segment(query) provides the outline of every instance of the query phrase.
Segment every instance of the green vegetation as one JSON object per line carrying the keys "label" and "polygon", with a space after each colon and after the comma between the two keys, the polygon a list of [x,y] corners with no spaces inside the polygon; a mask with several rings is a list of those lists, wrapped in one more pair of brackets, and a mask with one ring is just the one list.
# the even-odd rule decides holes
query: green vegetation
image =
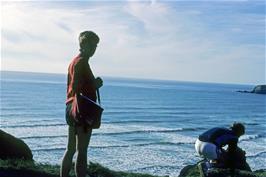
{"label": "green vegetation", "polygon": [[[178,177],[200,177],[200,174],[197,165],[191,165],[186,167],[180,172],[180,176]],[[235,177],[266,177],[266,170],[258,170],[254,172],[250,172],[238,170],[236,170],[235,175]],[[211,177],[231,177],[230,172],[229,170],[223,169],[214,169],[216,170],[212,170],[209,175]]]}
{"label": "green vegetation", "polygon": [[[0,160],[0,177],[19,177],[23,176],[32,177],[59,177],[59,171],[60,167],[59,165],[39,164],[32,161],[26,161],[21,159],[19,160]],[[152,175],[135,173],[121,172],[111,170],[100,165],[95,163],[90,163],[88,166],[87,173],[92,177],[157,177]],[[191,165],[184,168],[180,173],[179,177],[200,177],[199,171],[196,165]],[[235,177],[266,177],[266,170],[258,170],[254,172],[237,171]],[[211,177],[230,177],[230,174],[228,170],[224,170],[218,169],[220,170],[213,170],[211,173]],[[75,177],[73,169],[70,174],[70,177]]]}
{"label": "green vegetation", "polygon": [[[2,177],[6,177],[10,176],[15,177],[23,176],[32,177],[59,177],[59,172],[60,166],[56,165],[40,164],[35,163],[31,161],[19,160],[20,159],[16,160],[0,160],[0,176]],[[133,173],[121,172],[113,171],[98,164],[94,163],[90,163],[87,169],[87,173],[92,177],[156,177],[156,176],[145,174]],[[75,177],[73,169],[70,174],[70,177]]]}

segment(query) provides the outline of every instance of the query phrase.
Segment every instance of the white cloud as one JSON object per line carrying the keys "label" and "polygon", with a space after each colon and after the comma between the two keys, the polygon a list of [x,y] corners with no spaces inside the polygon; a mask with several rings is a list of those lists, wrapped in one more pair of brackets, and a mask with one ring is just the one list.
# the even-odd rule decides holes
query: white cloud
{"label": "white cloud", "polygon": [[[93,68],[96,74],[112,76],[150,78],[218,82],[230,82],[253,83],[265,80],[261,74],[265,68],[260,66],[260,70],[253,73],[246,73],[252,71],[259,65],[255,62],[266,63],[261,58],[264,53],[260,46],[243,45],[239,46],[224,37],[225,33],[214,31],[204,24],[204,20],[200,21],[198,15],[203,14],[201,10],[190,9],[178,11],[169,4],[154,1],[150,2],[139,2],[117,3],[83,4],[72,9],[57,6],[50,2],[48,7],[34,6],[30,3],[7,3],[3,4],[2,27],[2,50],[3,54],[2,69],[7,70],[15,70],[65,73],[70,59],[78,53],[78,46],[77,35],[84,30],[92,30],[99,34],[101,40],[97,51],[91,62]],[[241,26],[231,30],[235,33],[241,30]]]}

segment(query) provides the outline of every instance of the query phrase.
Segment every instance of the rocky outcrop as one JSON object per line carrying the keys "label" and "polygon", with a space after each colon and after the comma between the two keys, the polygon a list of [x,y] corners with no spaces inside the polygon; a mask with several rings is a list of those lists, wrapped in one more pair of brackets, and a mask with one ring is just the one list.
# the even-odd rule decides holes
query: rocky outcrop
{"label": "rocky outcrop", "polygon": [[32,160],[33,158],[32,152],[25,142],[21,140],[1,130],[0,131],[0,159],[19,159]]}
{"label": "rocky outcrop", "polygon": [[252,91],[248,91],[244,90],[245,91],[242,90],[236,92],[246,93],[250,93],[261,94],[266,94],[266,85],[257,85],[257,87],[256,85]]}
{"label": "rocky outcrop", "polygon": [[251,93],[262,94],[266,94],[266,85],[257,85],[251,92]]}

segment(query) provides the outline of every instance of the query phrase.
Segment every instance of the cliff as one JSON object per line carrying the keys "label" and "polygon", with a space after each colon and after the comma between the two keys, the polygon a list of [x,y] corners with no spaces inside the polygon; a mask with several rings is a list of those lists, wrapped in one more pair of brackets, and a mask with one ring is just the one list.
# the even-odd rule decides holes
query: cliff
{"label": "cliff", "polygon": [[266,85],[258,85],[254,87],[252,91],[248,91],[244,90],[245,91],[241,90],[237,91],[238,92],[245,93],[249,93],[262,94],[266,94]]}
{"label": "cliff", "polygon": [[251,93],[262,94],[266,94],[266,85],[259,85],[255,86],[253,90],[252,89]]}

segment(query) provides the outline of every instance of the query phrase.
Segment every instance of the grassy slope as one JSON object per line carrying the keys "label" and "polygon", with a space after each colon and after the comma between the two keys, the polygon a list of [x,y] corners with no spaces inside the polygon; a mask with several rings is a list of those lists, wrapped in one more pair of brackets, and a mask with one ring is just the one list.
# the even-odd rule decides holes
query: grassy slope
{"label": "grassy slope", "polygon": [[[0,160],[0,176],[3,177],[10,177],[8,176],[16,177],[20,176],[35,177],[59,177],[59,171],[60,167],[58,165],[38,164],[35,163],[30,161],[16,160]],[[156,176],[145,174],[134,173],[120,172],[110,170],[98,164],[92,163],[91,162],[89,166],[88,164],[87,173],[92,177],[156,177]],[[72,170],[70,174],[70,177],[75,177],[73,170]]]}
{"label": "grassy slope", "polygon": [[[0,160],[0,177],[18,177],[22,176],[31,177],[59,177],[59,171],[60,167],[58,165],[38,164],[30,161],[18,160]],[[119,172],[110,170],[98,164],[91,163],[88,166],[87,173],[92,177],[157,177],[152,175],[135,173]],[[252,173],[242,171],[238,171],[236,177],[266,177],[266,170],[259,170]],[[191,165],[185,170],[183,174],[180,175],[180,177],[199,177],[200,175],[198,169],[196,165]],[[212,177],[230,177],[228,171],[224,170],[221,170],[212,172]],[[75,177],[73,170],[72,170],[69,177]]]}

